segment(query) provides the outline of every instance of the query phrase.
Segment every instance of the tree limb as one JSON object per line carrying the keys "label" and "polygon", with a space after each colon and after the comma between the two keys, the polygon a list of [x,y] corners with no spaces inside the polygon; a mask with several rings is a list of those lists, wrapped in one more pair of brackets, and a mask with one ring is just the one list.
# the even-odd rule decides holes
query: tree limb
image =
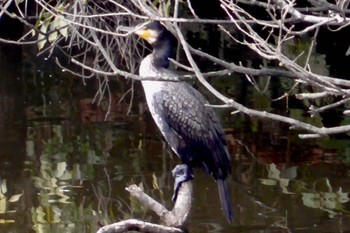
{"label": "tree limb", "polygon": [[192,184],[191,180],[186,182],[182,183],[179,189],[174,207],[170,212],[165,207],[155,200],[143,192],[141,188],[134,184],[126,188],[130,195],[136,198],[146,207],[154,211],[160,217],[162,221],[165,225],[154,224],[146,222],[139,220],[132,219],[126,220],[108,225],[101,228],[97,233],[116,233],[123,232],[131,230],[135,230],[141,232],[153,232],[176,233],[184,233],[184,230],[179,229],[184,223],[190,211],[192,200]]}

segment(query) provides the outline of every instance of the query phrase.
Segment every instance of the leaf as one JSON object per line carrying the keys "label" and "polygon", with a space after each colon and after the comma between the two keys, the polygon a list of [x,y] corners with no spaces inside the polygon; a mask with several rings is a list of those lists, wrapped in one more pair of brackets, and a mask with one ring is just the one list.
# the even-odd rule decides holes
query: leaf
{"label": "leaf", "polygon": [[34,37],[36,33],[34,29],[33,29],[29,31],[31,32],[31,33],[33,37]]}
{"label": "leaf", "polygon": [[6,198],[1,198],[0,201],[0,214],[2,214],[6,213],[7,207]]}
{"label": "leaf", "polygon": [[64,12],[65,8],[65,7],[62,3],[60,4],[55,8],[59,11]]}
{"label": "leaf", "polygon": [[54,223],[61,223],[62,221],[62,215],[63,209],[60,208],[56,206],[53,206],[52,209],[53,214],[52,217],[53,218],[51,222],[51,224]]}
{"label": "leaf", "polygon": [[323,195],[323,199],[324,207],[328,209],[335,209],[336,207],[336,194],[334,193],[324,193]]}
{"label": "leaf", "polygon": [[62,36],[66,39],[67,39],[68,35],[68,22],[66,20],[59,18],[57,18],[57,28]]}
{"label": "leaf", "polygon": [[346,193],[342,192],[342,188],[340,187],[338,191],[336,192],[338,196],[338,202],[340,203],[344,203],[349,202],[349,200],[348,193]]}
{"label": "leaf", "polygon": [[48,39],[49,42],[51,43],[57,40],[58,36],[58,34],[55,30],[54,32],[50,33]]}
{"label": "leaf", "polygon": [[35,155],[34,142],[33,140],[27,140],[26,143],[26,155],[29,157],[33,157]]}
{"label": "leaf", "polygon": [[140,182],[138,186],[143,192],[144,190],[144,186],[142,182],[141,183]]}
{"label": "leaf", "polygon": [[13,195],[9,198],[8,202],[17,202],[23,194],[24,193],[20,194]]}
{"label": "leaf", "polygon": [[332,187],[330,184],[329,180],[330,179],[326,178],[326,185],[327,187],[329,192],[332,193],[333,192]]}
{"label": "leaf", "polygon": [[[71,203],[69,200],[69,196],[68,196],[64,194],[60,194],[59,196],[60,196],[59,200],[56,200],[60,203],[64,203],[67,204]],[[55,200],[54,202],[56,202]]]}
{"label": "leaf", "polygon": [[336,212],[329,210],[325,209],[326,212],[328,212],[328,217],[331,218],[336,218],[334,217],[338,214]]}
{"label": "leaf", "polygon": [[46,224],[47,222],[46,218],[46,214],[42,206],[40,206],[36,208],[33,207],[32,212],[32,214],[34,210],[35,211],[34,215],[36,216],[35,221],[42,224]]}
{"label": "leaf", "polygon": [[72,177],[73,179],[78,180],[82,180],[82,173],[80,169],[80,165],[78,164],[74,164],[73,166]]}
{"label": "leaf", "polygon": [[59,162],[58,164],[57,162],[57,167],[55,173],[55,177],[61,177],[64,173],[66,170],[67,166],[66,162]]}
{"label": "leaf", "polygon": [[270,164],[268,166],[268,178],[273,179],[279,180],[280,178],[280,171],[279,171],[274,163]]}
{"label": "leaf", "polygon": [[39,177],[38,176],[39,181],[44,180],[48,180],[52,177],[47,173],[48,172],[42,169],[40,170],[41,174],[41,178]]}
{"label": "leaf", "polygon": [[158,181],[157,178],[153,172],[152,176],[153,180],[152,178],[152,185],[154,189],[159,189]]}
{"label": "leaf", "polygon": [[298,166],[294,166],[290,167],[286,169],[281,171],[280,176],[282,178],[289,179],[289,180],[293,179],[297,177],[297,172]]}
{"label": "leaf", "polygon": [[289,181],[291,180],[282,178],[278,181],[280,181],[280,186],[283,187],[288,187],[289,183]]}
{"label": "leaf", "polygon": [[14,223],[15,223],[15,220],[9,219],[0,219],[0,224]]}
{"label": "leaf", "polygon": [[61,180],[71,180],[73,177],[73,173],[72,172],[67,170],[67,171],[63,173],[60,177],[57,177]]}
{"label": "leaf", "polygon": [[51,187],[56,188],[58,187],[57,180],[56,178],[50,178],[52,179],[48,179],[50,180],[50,184],[48,184],[52,186],[49,188],[53,188]]}
{"label": "leaf", "polygon": [[321,203],[319,194],[309,193],[302,193],[302,196],[303,204],[308,207],[313,208],[319,208],[321,207]]}
{"label": "leaf", "polygon": [[7,192],[7,188],[6,179],[5,179],[1,182],[1,186],[0,193],[2,194],[6,194]]}
{"label": "leaf", "polygon": [[294,194],[294,193],[289,191],[288,189],[289,183],[289,181],[291,180],[282,178],[278,181],[280,182],[280,186],[282,190],[283,193],[288,194]]}
{"label": "leaf", "polygon": [[272,186],[277,184],[277,181],[273,179],[260,179],[260,180],[262,184]]}
{"label": "leaf", "polygon": [[[60,15],[56,17],[54,21],[55,21],[55,29],[60,31],[59,32],[66,40],[68,36],[68,22],[65,20],[64,16]],[[65,6],[62,4],[61,4],[56,7],[56,8],[58,11],[65,12]],[[68,3],[67,7],[69,5]]]}
{"label": "leaf", "polygon": [[43,23],[40,28],[40,32],[38,36],[38,49],[41,50],[45,45],[47,41],[46,39],[46,35],[48,27],[47,23]]}
{"label": "leaf", "polygon": [[51,43],[57,40],[58,36],[58,34],[56,30],[57,26],[57,25],[56,21],[57,23],[56,17],[50,24],[50,33],[48,37],[48,41]]}

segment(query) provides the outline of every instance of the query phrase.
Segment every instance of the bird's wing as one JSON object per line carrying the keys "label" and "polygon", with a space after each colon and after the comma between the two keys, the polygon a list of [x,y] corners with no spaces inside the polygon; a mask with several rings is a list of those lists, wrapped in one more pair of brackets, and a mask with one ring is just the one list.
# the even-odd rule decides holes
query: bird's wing
{"label": "bird's wing", "polygon": [[[179,148],[177,152],[182,159],[186,163],[186,160],[194,160],[189,162],[201,166],[216,178],[225,178],[230,171],[230,160],[226,145],[226,141],[224,133],[218,118],[216,114],[212,108],[205,105],[208,103],[200,93],[187,83],[181,82],[168,82],[165,88],[161,91],[162,93],[155,102],[160,105],[158,109],[165,119],[170,129],[181,139],[183,147]],[[170,141],[166,134],[164,135],[167,140]],[[170,133],[171,137],[173,137],[174,133]]]}

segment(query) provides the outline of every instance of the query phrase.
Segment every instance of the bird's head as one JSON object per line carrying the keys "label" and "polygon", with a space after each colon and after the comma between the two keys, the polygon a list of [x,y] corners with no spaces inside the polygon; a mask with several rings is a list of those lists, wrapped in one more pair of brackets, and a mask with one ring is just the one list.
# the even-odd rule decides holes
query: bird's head
{"label": "bird's head", "polygon": [[133,32],[144,39],[151,45],[153,50],[152,53],[152,62],[154,66],[166,68],[169,66],[169,57],[171,57],[173,45],[173,38],[170,32],[166,29],[164,25],[158,21],[152,21],[142,26],[138,26],[136,31]]}
{"label": "bird's head", "polygon": [[161,36],[165,32],[167,32],[166,28],[158,21],[153,21],[145,25],[139,29],[135,31],[135,35],[136,34],[140,37],[146,40],[149,44],[154,45],[154,44]]}

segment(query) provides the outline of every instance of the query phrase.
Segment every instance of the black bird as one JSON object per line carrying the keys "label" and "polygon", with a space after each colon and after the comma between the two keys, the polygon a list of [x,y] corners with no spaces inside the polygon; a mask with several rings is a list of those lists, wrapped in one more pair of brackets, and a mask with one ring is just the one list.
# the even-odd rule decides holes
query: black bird
{"label": "black bird", "polygon": [[[176,199],[177,191],[182,182],[186,181],[193,178],[192,167],[201,167],[208,173],[214,177],[218,185],[219,194],[223,210],[228,221],[231,222],[233,217],[231,203],[230,194],[226,180],[231,171],[230,156],[227,149],[227,144],[223,129],[216,114],[212,108],[207,106],[208,102],[199,92],[186,82],[174,82],[158,80],[141,80],[150,112],[162,134],[172,149],[182,160],[186,166],[185,176],[175,181],[175,190],[174,199]],[[153,47],[153,52],[143,59],[140,66],[139,75],[144,78],[151,77],[163,77],[171,78],[176,77],[176,74],[167,69],[169,65],[169,60],[172,50],[172,42],[170,33],[159,21],[152,21],[135,32],[138,36],[146,40]]]}

